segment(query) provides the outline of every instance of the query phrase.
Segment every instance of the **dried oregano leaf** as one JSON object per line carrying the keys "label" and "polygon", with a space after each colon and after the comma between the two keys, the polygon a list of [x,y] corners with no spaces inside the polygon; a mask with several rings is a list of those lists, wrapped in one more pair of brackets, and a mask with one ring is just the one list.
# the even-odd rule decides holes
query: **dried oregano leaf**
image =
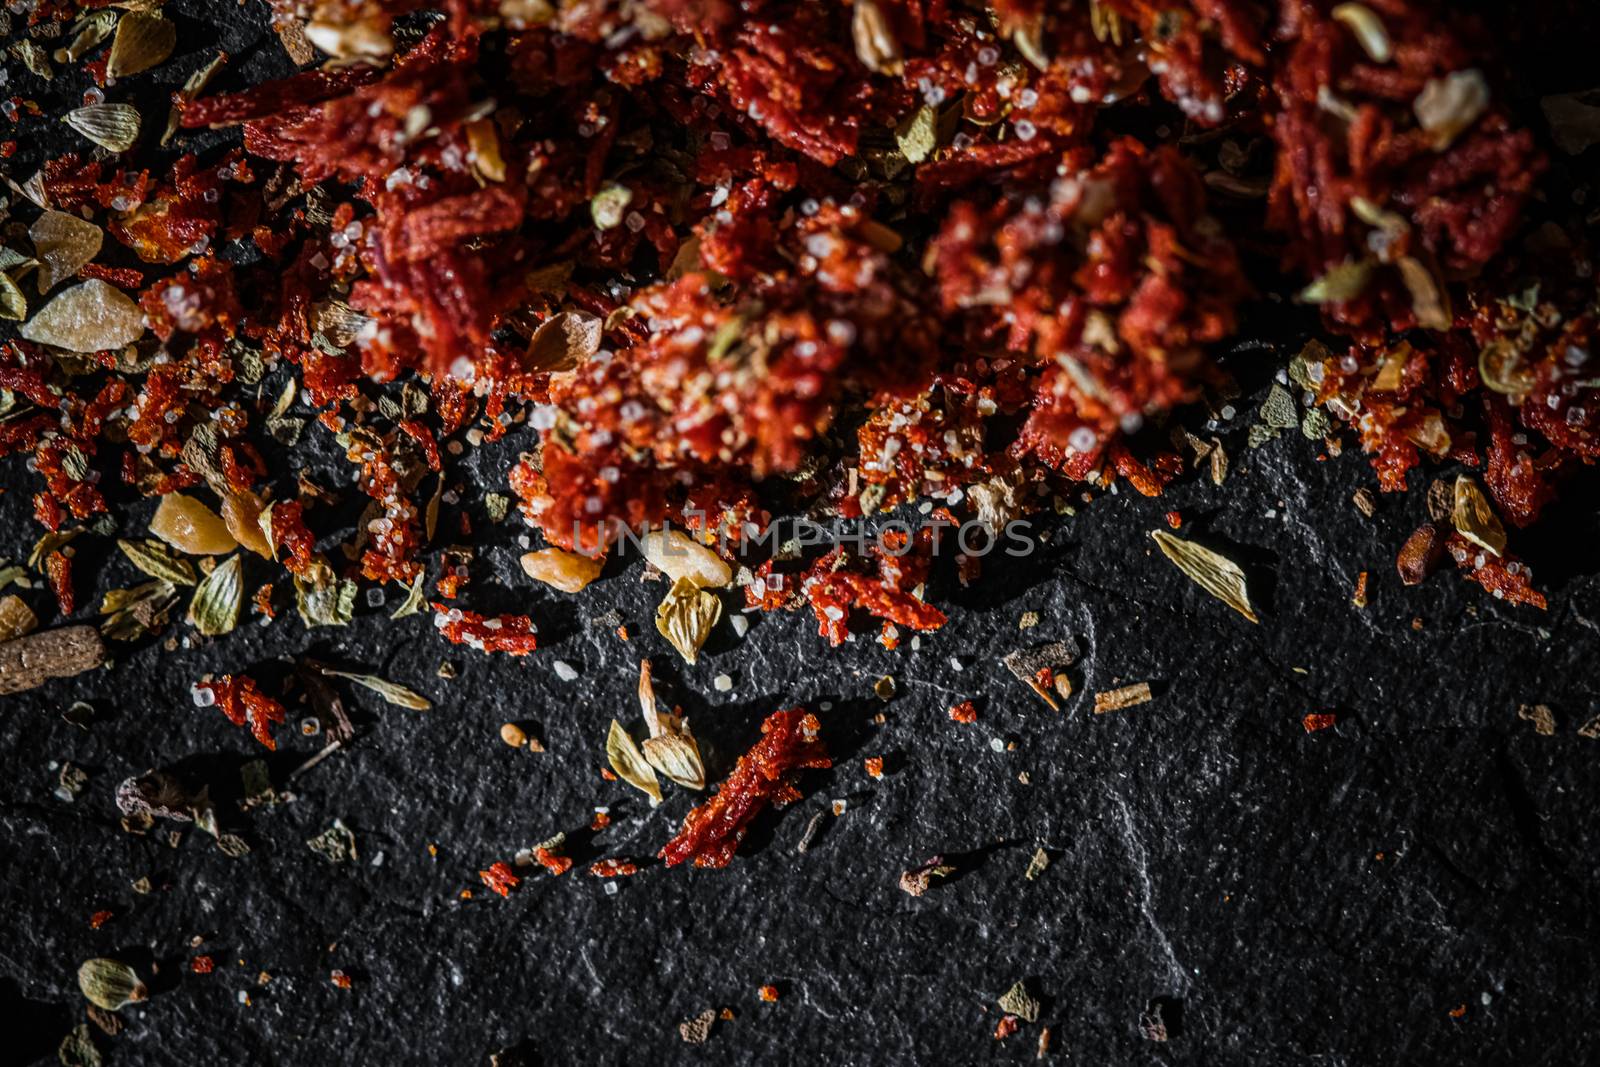
{"label": "dried oregano leaf", "polygon": [[1028,992],[1024,982],[1019,980],[1004,994],[997,1001],[998,1006],[1007,1014],[1014,1015],[1030,1023],[1037,1022],[1040,1010],[1040,1002]]}
{"label": "dried oregano leaf", "polygon": [[354,834],[340,819],[335,818],[329,828],[306,842],[310,849],[331,863],[353,862],[359,858]]}
{"label": "dried oregano leaf", "polygon": [[1024,873],[1025,878],[1030,881],[1037,879],[1048,867],[1051,861],[1049,855],[1043,847],[1037,847]]}
{"label": "dried oregano leaf", "polygon": [[71,528],[71,529],[47,532],[38,539],[30,551],[27,561],[29,567],[38,570],[51,554],[62,549],[76,537],[83,532],[81,528]]}
{"label": "dried oregano leaf", "polygon": [[692,736],[685,732],[669,732],[645,740],[642,745],[643,754],[650,765],[663,776],[687,789],[698,790],[705,788],[705,772],[697,744]]}
{"label": "dried oregano leaf", "polygon": [[653,807],[661,802],[662,797],[658,781],[654,771],[634,739],[614,718],[610,726],[606,744],[607,759],[612,769],[620,779],[649,796]]}
{"label": "dried oregano leaf", "polygon": [[1304,288],[1298,296],[1303,302],[1317,304],[1344,303],[1360,295],[1370,280],[1375,264],[1371,259],[1348,260],[1336,265]]}
{"label": "dried oregano leaf", "polygon": [[136,142],[141,129],[141,116],[137,109],[127,104],[115,103],[102,103],[76,109],[67,113],[63,119],[87,139],[110,151],[119,153],[128,151]]}
{"label": "dried oregano leaf", "polygon": [[420,611],[426,600],[423,590],[423,584],[425,575],[419,572],[409,588],[406,599],[401,603],[391,615],[390,619],[399,619],[415,614]]}
{"label": "dried oregano leaf", "polygon": [[297,610],[306,626],[347,626],[353,618],[357,587],[353,580],[331,581],[320,584],[304,580],[297,576],[293,579],[296,596]]}
{"label": "dried oregano leaf", "polygon": [[936,110],[930,105],[924,105],[895,128],[895,139],[902,155],[912,164],[920,163],[930,157],[937,146],[938,135],[937,130],[938,118]]}
{"label": "dried oregano leaf", "polygon": [[602,230],[614,228],[623,221],[624,214],[633,197],[631,190],[623,185],[611,182],[594,195],[590,202],[591,216],[596,227]]}
{"label": "dried oregano leaf", "polygon": [[166,580],[154,580],[133,588],[108,590],[103,597],[100,613],[104,617],[99,625],[100,633],[113,640],[134,641],[165,625],[168,613],[176,600],[176,587]]}
{"label": "dried oregano leaf", "polygon": [[79,968],[78,980],[81,991],[92,1004],[109,1011],[116,1011],[127,1004],[145,1000],[149,994],[147,988],[130,966],[120,961],[104,958],[86,960]]}
{"label": "dried oregano leaf", "polygon": [[102,1067],[104,1060],[94,1041],[90,1028],[87,1023],[79,1023],[63,1038],[57,1050],[58,1061],[65,1067]]}
{"label": "dried oregano leaf", "polygon": [[698,653],[721,615],[722,607],[720,601],[715,595],[700,589],[688,577],[678,579],[657,610],[656,625],[658,630],[690,665],[696,663]]}
{"label": "dried oregano leaf", "polygon": [[118,25],[107,62],[106,74],[113,82],[117,79],[146,71],[166,61],[171,56],[176,43],[177,35],[175,25],[158,12],[134,11],[124,16]]}
{"label": "dried oregano leaf", "polygon": [[118,539],[118,547],[137,569],[151,577],[168,581],[177,585],[195,585],[198,579],[193,566],[190,562],[177,556],[162,542],[146,539],[137,541]]}
{"label": "dried oregano leaf", "polygon": [[9,275],[0,272],[0,319],[16,322],[22,321],[27,315],[27,304],[25,296]]}
{"label": "dried oregano leaf", "polygon": [[1454,527],[1460,535],[1497,556],[1503,555],[1507,539],[1506,531],[1477,482],[1468,476],[1462,475],[1455,480],[1452,517]]}
{"label": "dried oregano leaf", "polygon": [[57,62],[75,63],[111,35],[118,22],[118,12],[103,9],[82,16],[72,27],[73,39],[64,49],[57,50],[53,57]]}
{"label": "dried oregano leaf", "polygon": [[1204,590],[1225,603],[1253,623],[1260,623],[1249,601],[1245,575],[1235,563],[1215,551],[1191,542],[1184,541],[1162,530],[1155,530],[1150,534],[1166,557]]}
{"label": "dried oregano leaf", "polygon": [[188,615],[189,622],[204,636],[219,636],[229,633],[236,627],[243,601],[243,570],[240,556],[235,554],[216,568],[200,582],[191,602]]}
{"label": "dried oregano leaf", "polygon": [[376,676],[323,668],[323,674],[346,679],[362,686],[380,695],[390,704],[415,710],[428,710],[433,706],[428,699],[404,686]]}
{"label": "dried oregano leaf", "polygon": [[20,60],[33,74],[47,81],[52,80],[55,72],[51,66],[49,54],[34,41],[24,39],[12,43],[9,47],[10,52]]}

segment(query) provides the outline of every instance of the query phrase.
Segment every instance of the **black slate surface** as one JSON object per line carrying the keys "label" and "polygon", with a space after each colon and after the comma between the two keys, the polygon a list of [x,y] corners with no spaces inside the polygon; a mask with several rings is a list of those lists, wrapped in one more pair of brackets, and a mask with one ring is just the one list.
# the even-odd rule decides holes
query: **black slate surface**
{"label": "black slate surface", "polygon": [[[546,645],[527,659],[490,658],[439,641],[426,615],[397,622],[365,602],[348,631],[307,631],[292,616],[215,641],[119,647],[113,667],[0,701],[0,1012],[12,1020],[0,1063],[45,1063],[84,1009],[73,975],[82,959],[116,953],[155,975],[155,993],[102,1048],[112,1064],[481,1063],[506,1048],[543,1062],[960,1062],[1032,1059],[1041,1024],[1053,1028],[1052,1062],[1107,1064],[1587,1063],[1596,1028],[1597,742],[1576,733],[1600,708],[1593,668],[1600,617],[1592,485],[1523,544],[1552,600],[1547,613],[1505,607],[1447,573],[1405,590],[1392,569],[1396,547],[1423,516],[1422,493],[1383,498],[1371,521],[1351,507],[1350,493],[1375,481],[1360,455],[1331,458],[1293,434],[1250,452],[1242,439],[1262,395],[1255,387],[1223,433],[1235,466],[1224,488],[1191,478],[1158,500],[1110,495],[1043,529],[1048,538],[1028,560],[991,557],[981,581],[964,590],[942,569],[928,596],[951,612],[949,626],[891,654],[867,639],[830,652],[804,616],[757,616],[742,640],[724,622],[697,667],[683,664],[650,625],[663,588],[619,562],[578,598],[532,587],[516,568],[518,525],[487,523],[478,487],[502,487],[523,435],[453,460],[449,472],[487,548],[465,604],[533,613]],[[647,869],[618,881],[533,874],[506,900],[484,891],[474,872],[608,807],[611,828],[575,838],[575,856],[652,855],[679,824],[692,798],[671,786],[661,809],[599,774],[608,719],[636,722],[636,662],[646,654],[701,738],[714,779],[753,741],[764,713],[800,702],[819,712],[837,766],[805,777],[806,800],[765,818],[727,871]],[[342,689],[358,732],[343,750],[284,784],[327,740],[287,730],[271,766],[283,802],[240,813],[238,767],[264,751],[188,693],[200,674],[246,671],[275,684],[303,653],[386,676],[432,697],[431,712],[393,709],[362,689]],[[112,791],[125,776],[172,765],[210,784],[225,825],[253,847],[233,860],[192,827],[133,837],[120,829]],[[179,2],[180,58],[153,78],[178,83],[214,39],[237,54],[222,87],[269,76],[283,64],[258,8]],[[1177,508],[1195,535],[1247,562],[1263,623],[1255,628],[1189,584],[1147,538]],[[1052,713],[998,663],[1004,651],[1069,635],[1083,646],[1072,700]],[[0,556],[27,554],[31,481],[17,456],[0,465]],[[136,578],[104,538],[81,538],[80,597]],[[996,1043],[996,998],[1021,977],[1044,1003],[1040,1023]],[[304,845],[338,818],[355,832],[360,860],[333,866]],[[918,899],[897,888],[899,873],[940,854],[959,872]],[[1097,717],[1089,693],[1147,679],[1152,703]],[[24,126],[16,177],[63,143],[41,120]],[[681,1041],[677,1023],[724,1006],[736,1014],[699,1047]],[[548,752],[511,751],[496,735],[506,719],[536,722]],[[1254,349],[1229,360],[1246,383],[1265,383],[1279,355]],[[88,789],[72,803],[53,795],[63,760],[90,772]],[[1541,701],[1556,710],[1556,735],[1539,736],[1516,708]],[[83,88],[75,71],[29,94],[56,103]],[[295,458],[333,482],[325,441]],[[141,529],[152,503],[118,508],[124,531]],[[75,700],[96,708],[87,731],[60,717]],[[944,709],[970,696],[981,718],[963,727]],[[1302,715],[1335,712],[1338,726],[1308,736]],[[1367,609],[1349,604],[1361,570],[1372,575]],[[1023,874],[1037,846],[1053,861],[1035,881]],[[188,957],[214,955],[216,974],[189,974]],[[1144,1033],[1151,1010],[1169,1025],[1164,1044]],[[623,644],[602,616],[615,609],[634,637]],[[822,828],[804,855],[794,848],[816,813]],[[872,693],[884,673],[900,690],[887,704]],[[887,760],[881,781],[861,768],[872,754]],[[559,657],[579,673],[562,683],[550,666]]]}

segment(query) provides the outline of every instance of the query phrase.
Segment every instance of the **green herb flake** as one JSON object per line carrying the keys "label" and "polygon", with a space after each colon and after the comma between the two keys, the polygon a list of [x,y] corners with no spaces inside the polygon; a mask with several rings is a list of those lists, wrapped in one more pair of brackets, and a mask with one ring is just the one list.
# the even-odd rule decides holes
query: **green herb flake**
{"label": "green herb flake", "polygon": [[242,563],[239,555],[235,554],[205,577],[197,587],[188,612],[188,621],[204,636],[220,636],[231,632],[237,625],[243,601],[244,584]]}
{"label": "green herb flake", "polygon": [[118,547],[135,567],[148,576],[178,585],[195,585],[198,579],[192,563],[178,556],[165,544],[155,540],[143,539],[138,541],[119,539]]}

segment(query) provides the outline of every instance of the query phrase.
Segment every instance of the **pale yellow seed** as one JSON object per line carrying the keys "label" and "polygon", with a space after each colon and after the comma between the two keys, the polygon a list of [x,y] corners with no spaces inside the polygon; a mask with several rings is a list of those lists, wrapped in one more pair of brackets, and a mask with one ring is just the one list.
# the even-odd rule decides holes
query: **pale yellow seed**
{"label": "pale yellow seed", "polygon": [[509,746],[515,748],[522,748],[527,743],[527,736],[524,730],[514,723],[506,722],[500,729],[500,738]]}
{"label": "pale yellow seed", "polygon": [[174,493],[164,496],[151,521],[148,531],[181,552],[193,555],[218,555],[233,551],[238,545],[224,520],[199,501],[186,495]]}
{"label": "pale yellow seed", "polygon": [[577,593],[598,577],[603,567],[603,559],[552,547],[526,553],[521,558],[521,567],[530,578],[567,593]]}

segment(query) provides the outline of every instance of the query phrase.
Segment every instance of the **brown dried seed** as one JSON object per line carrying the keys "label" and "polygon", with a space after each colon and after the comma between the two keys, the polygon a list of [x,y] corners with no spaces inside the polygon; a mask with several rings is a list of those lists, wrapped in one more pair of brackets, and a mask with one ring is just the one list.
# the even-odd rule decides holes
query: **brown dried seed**
{"label": "brown dried seed", "polygon": [[105,647],[97,630],[93,626],[78,625],[29,634],[0,644],[0,697],[35,688],[51,678],[71,677],[98,666],[105,661]]}
{"label": "brown dried seed", "polygon": [[537,328],[530,339],[527,355],[529,369],[544,372],[555,372],[571,370],[579,366],[598,351],[602,343],[603,321],[595,315],[580,311],[568,311],[559,313],[546,320]]}
{"label": "brown dried seed", "polygon": [[1417,528],[1401,548],[1396,561],[1397,570],[1403,584],[1413,586],[1422,583],[1436,567],[1442,555],[1444,540],[1438,528],[1433,523],[1425,523]]}

